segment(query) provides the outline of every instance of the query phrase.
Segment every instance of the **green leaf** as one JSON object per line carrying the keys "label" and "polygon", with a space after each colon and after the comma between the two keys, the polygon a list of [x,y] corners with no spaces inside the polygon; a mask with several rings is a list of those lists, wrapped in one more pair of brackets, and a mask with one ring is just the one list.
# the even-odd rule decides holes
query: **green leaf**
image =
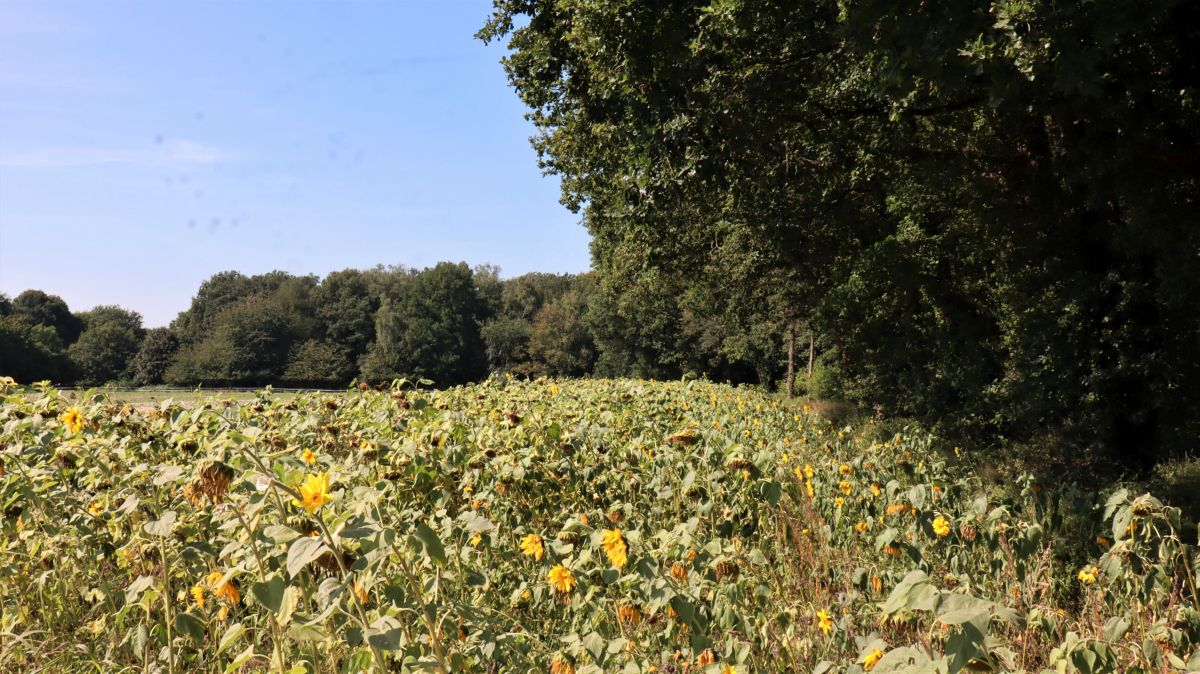
{"label": "green leaf", "polygon": [[289,576],[294,577],[307,565],[329,550],[319,538],[301,537],[294,541],[289,548],[286,565]]}
{"label": "green leaf", "polygon": [[137,601],[141,594],[152,585],[155,579],[152,575],[143,575],[130,584],[125,593],[125,600],[126,604],[131,604]]}
{"label": "green leaf", "polygon": [[251,593],[263,606],[275,613],[279,613],[282,609],[283,597],[286,587],[285,580],[277,573],[272,575],[267,581],[254,583],[251,587]]}
{"label": "green leaf", "polygon": [[148,522],[144,524],[144,530],[149,534],[154,536],[163,537],[169,536],[177,520],[177,513],[171,509],[162,514],[158,520]]}
{"label": "green leaf", "polygon": [[302,534],[291,527],[283,525],[272,525],[265,528],[263,533],[266,538],[278,544],[287,544],[300,537]]}
{"label": "green leaf", "polygon": [[372,623],[366,632],[367,641],[371,646],[383,650],[399,650],[404,644],[402,625],[391,616],[382,616]]}
{"label": "green leaf", "polygon": [[595,660],[600,661],[606,649],[606,640],[597,633],[593,631],[584,636],[582,640],[583,647],[592,655]]}
{"label": "green leaf", "polygon": [[445,566],[447,562],[445,550],[437,534],[429,527],[422,522],[417,522],[416,535],[423,545],[426,553],[437,566]]}
{"label": "green leaf", "polygon": [[175,617],[174,623],[175,629],[178,633],[185,634],[192,638],[197,645],[202,644],[204,640],[206,628],[205,623],[199,618],[189,612],[180,612]]}
{"label": "green leaf", "polygon": [[224,670],[225,674],[233,674],[242,671],[244,665],[252,659],[262,657],[255,654],[253,645],[250,645],[233,660],[227,666]]}
{"label": "green leaf", "polygon": [[1106,621],[1102,630],[1102,635],[1105,640],[1112,642],[1117,642],[1127,633],[1131,626],[1130,621],[1122,616],[1114,616]]}
{"label": "green leaf", "polygon": [[235,622],[228,627],[220,639],[218,648],[216,652],[218,655],[226,650],[245,634],[246,629],[241,622]]}

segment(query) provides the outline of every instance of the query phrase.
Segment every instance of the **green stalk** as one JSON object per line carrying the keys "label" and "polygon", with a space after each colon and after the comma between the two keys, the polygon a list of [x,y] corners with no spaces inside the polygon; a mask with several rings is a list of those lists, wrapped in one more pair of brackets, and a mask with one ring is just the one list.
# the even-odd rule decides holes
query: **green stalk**
{"label": "green stalk", "polygon": [[165,537],[160,537],[160,555],[162,559],[163,577],[163,603],[166,622],[165,626],[168,657],[168,674],[175,674],[175,663],[173,647],[173,636],[172,632],[173,620],[169,579],[169,566],[167,557]]}

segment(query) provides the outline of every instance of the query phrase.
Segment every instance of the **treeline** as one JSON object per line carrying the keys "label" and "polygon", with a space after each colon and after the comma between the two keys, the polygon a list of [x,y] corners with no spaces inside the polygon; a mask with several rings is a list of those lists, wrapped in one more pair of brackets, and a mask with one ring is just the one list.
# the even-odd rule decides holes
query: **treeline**
{"label": "treeline", "polygon": [[603,289],[592,274],[564,275],[533,273],[502,280],[494,267],[441,263],[427,269],[387,268],[335,271],[322,279],[279,272],[250,276],[231,271],[216,274],[201,285],[189,306],[166,328],[145,329],[138,313],[112,305],[74,314],[61,298],[32,289],[10,300],[0,295],[0,373],[26,383],[43,380],[90,386],[112,383],[130,385],[344,387],[354,380],[380,382],[399,377],[430,380],[440,386],[478,380],[495,371],[522,375],[678,377],[690,373],[741,382],[770,382],[782,368],[777,349],[756,360],[726,351],[716,324],[681,310],[678,296],[655,297],[642,306]]}
{"label": "treeline", "polygon": [[597,279],[624,301],[643,307],[680,298],[686,311],[732,328],[730,346],[751,357],[816,334],[813,351],[847,397],[992,447],[999,440],[1030,447],[1056,447],[1068,458],[1094,451],[1141,469],[1162,457],[1196,450],[1200,431],[1200,106],[1200,3],[1173,0],[1138,3],[939,2],[688,0],[658,3],[499,0],[481,39],[507,41],[504,67],[539,131],[533,139],[543,167],[560,175],[564,202],[580,211],[590,232]]}

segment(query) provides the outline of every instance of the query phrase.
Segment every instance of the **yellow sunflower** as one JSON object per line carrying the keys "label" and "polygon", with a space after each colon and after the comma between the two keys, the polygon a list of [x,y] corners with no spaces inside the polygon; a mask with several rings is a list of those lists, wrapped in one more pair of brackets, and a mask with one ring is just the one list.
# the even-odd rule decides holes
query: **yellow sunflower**
{"label": "yellow sunflower", "polygon": [[619,569],[623,567],[627,562],[627,547],[622,535],[621,529],[612,529],[603,531],[601,538],[601,544],[610,562],[615,567]]}
{"label": "yellow sunflower", "polygon": [[307,476],[304,483],[299,486],[300,500],[293,499],[293,504],[306,510],[307,514],[312,515],[331,500],[329,489],[329,478],[326,472]]}

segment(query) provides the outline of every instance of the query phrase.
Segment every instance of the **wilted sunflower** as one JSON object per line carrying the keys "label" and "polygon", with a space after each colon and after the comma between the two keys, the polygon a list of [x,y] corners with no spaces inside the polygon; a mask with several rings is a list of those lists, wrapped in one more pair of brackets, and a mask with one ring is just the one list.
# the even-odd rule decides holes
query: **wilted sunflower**
{"label": "wilted sunflower", "polygon": [[676,581],[680,583],[686,583],[688,576],[688,570],[682,563],[674,563],[670,570],[670,576]]}
{"label": "wilted sunflower", "polygon": [[561,655],[557,655],[552,659],[550,670],[552,674],[575,674],[574,668],[570,661]]}
{"label": "wilted sunflower", "polygon": [[640,624],[642,617],[640,612],[636,607],[627,605],[620,605],[617,611],[618,622],[622,624],[633,626]]}

